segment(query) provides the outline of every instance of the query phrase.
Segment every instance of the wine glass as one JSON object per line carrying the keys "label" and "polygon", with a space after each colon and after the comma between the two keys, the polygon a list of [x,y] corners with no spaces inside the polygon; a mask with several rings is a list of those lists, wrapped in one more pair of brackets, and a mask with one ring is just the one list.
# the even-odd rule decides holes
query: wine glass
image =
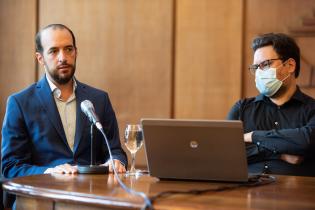
{"label": "wine glass", "polygon": [[131,154],[131,166],[130,170],[126,172],[126,175],[135,176],[141,174],[141,171],[135,169],[135,159],[136,153],[141,147],[143,143],[143,133],[141,125],[137,124],[127,124],[125,131],[125,145]]}

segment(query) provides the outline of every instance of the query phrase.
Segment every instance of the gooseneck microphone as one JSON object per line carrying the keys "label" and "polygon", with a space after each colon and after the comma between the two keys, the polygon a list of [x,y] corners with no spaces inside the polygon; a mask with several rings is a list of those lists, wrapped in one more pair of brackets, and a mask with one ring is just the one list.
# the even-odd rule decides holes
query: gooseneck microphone
{"label": "gooseneck microphone", "polygon": [[103,165],[95,165],[94,161],[93,142],[93,129],[94,125],[98,130],[103,131],[102,126],[98,117],[95,112],[94,106],[93,106],[92,102],[88,100],[85,100],[81,102],[80,107],[81,105],[81,110],[88,118],[91,123],[90,131],[91,139],[90,154],[91,156],[90,165],[78,165],[78,172],[81,174],[100,173],[108,173],[108,167],[107,167]]}
{"label": "gooseneck microphone", "polygon": [[87,100],[85,100],[81,102],[81,109],[84,114],[89,118],[90,122],[92,122],[100,131],[102,128],[102,126],[97,115],[96,115],[94,107],[91,101]]}

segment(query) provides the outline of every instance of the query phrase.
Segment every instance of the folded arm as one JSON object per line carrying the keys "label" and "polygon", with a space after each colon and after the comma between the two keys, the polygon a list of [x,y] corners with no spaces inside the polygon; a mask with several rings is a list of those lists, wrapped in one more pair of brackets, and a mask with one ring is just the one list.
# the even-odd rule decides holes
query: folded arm
{"label": "folded arm", "polygon": [[312,143],[312,139],[315,139],[315,115],[313,114],[307,115],[308,117],[304,126],[298,126],[295,128],[280,129],[260,130],[255,130],[256,124],[252,124],[255,122],[247,122],[241,117],[244,109],[241,101],[235,104],[228,115],[228,119],[233,120],[244,120],[244,128],[247,133],[244,134],[244,142],[251,143],[257,146],[257,150],[259,153],[259,157],[265,159],[280,159],[293,164],[298,164],[302,162],[309,149]]}
{"label": "folded arm", "polygon": [[[280,159],[291,164],[299,164],[303,162],[304,158],[304,157],[300,155],[284,154],[284,153],[277,157]],[[252,143],[252,136],[253,132],[249,132],[249,133],[244,134],[244,141],[247,143]],[[275,154],[278,152],[275,150],[273,150],[272,153],[268,153],[271,154]],[[261,150],[266,150],[266,148],[265,148]],[[258,152],[258,149],[257,150]]]}

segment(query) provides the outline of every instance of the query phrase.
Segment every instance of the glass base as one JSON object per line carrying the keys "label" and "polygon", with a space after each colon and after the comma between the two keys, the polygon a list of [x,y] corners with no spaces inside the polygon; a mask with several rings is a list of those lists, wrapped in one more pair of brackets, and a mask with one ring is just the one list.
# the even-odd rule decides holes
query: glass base
{"label": "glass base", "polygon": [[127,171],[125,175],[128,176],[140,176],[144,174],[147,174],[149,172],[145,170],[141,170],[137,169],[134,171],[133,172],[129,170],[130,171]]}

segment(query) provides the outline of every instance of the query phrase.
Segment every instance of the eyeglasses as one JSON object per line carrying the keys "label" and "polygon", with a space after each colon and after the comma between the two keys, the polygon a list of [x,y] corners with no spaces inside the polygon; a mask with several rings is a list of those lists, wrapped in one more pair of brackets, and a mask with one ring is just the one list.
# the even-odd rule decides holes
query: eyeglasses
{"label": "eyeglasses", "polygon": [[274,58],[276,59],[270,59],[260,62],[262,63],[257,64],[249,65],[249,69],[253,75],[254,74],[255,74],[257,69],[265,70],[269,68],[270,68],[270,67],[273,62],[273,61],[278,60],[283,60],[279,58]]}

